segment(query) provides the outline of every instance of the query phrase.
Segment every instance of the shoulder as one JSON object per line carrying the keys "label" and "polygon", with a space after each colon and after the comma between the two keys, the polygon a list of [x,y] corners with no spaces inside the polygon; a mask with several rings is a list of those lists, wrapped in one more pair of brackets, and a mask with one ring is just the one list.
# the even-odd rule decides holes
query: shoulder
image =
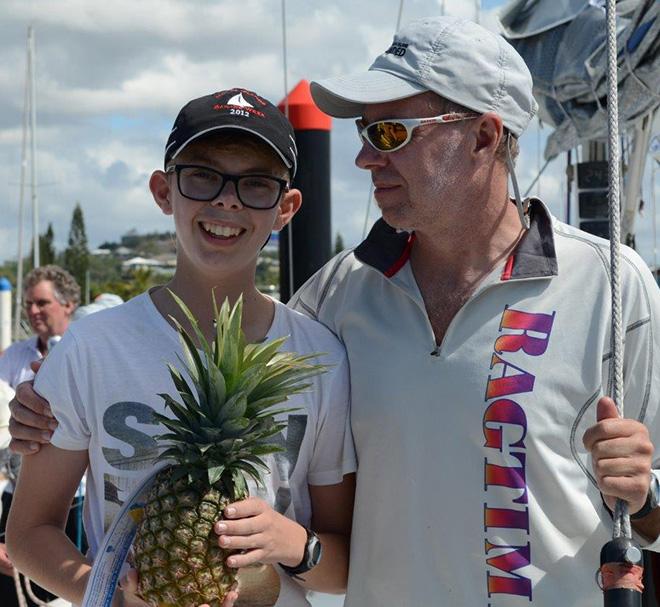
{"label": "shoulder", "polygon": [[279,302],[276,302],[277,312],[280,316],[281,333],[289,335],[285,348],[302,354],[309,353],[323,353],[328,356],[336,363],[345,357],[345,351],[344,347],[334,334],[325,326],[321,323],[296,310],[290,308]]}
{"label": "shoulder", "polygon": [[22,357],[25,352],[36,350],[36,343],[37,337],[32,337],[27,339],[19,341],[13,343],[2,352],[0,359],[10,360],[15,359],[18,357]]}
{"label": "shoulder", "polygon": [[76,339],[87,339],[91,337],[99,338],[100,334],[109,332],[113,334],[127,330],[134,326],[142,324],[149,313],[147,303],[148,293],[143,293],[126,302],[112,307],[103,309],[84,316],[71,323],[67,332],[73,334]]}
{"label": "shoulder", "polygon": [[[610,245],[609,241],[585,232],[561,222],[553,218],[553,226],[560,272],[567,271],[584,278],[584,285],[599,286],[602,291],[609,291],[611,278]],[[622,287],[622,295],[624,306],[638,308],[638,313],[648,313],[652,307],[658,307],[660,300],[660,292],[656,281],[647,264],[636,251],[625,245],[621,245],[620,250],[621,257],[620,272]]]}
{"label": "shoulder", "polygon": [[[610,241],[583,231],[553,218],[553,228],[558,255],[565,258],[565,263],[574,263],[573,270],[580,269],[593,273],[595,263],[609,280],[610,264]],[[622,274],[625,279],[629,279],[641,273],[650,273],[646,264],[636,251],[625,245],[621,245]]]}
{"label": "shoulder", "polygon": [[321,309],[328,299],[339,294],[352,283],[356,280],[360,280],[363,272],[376,271],[361,261],[356,257],[354,249],[348,249],[338,254],[329,261],[310,278],[294,295],[288,305],[293,308],[313,318],[319,318]]}
{"label": "shoulder", "polygon": [[556,249],[561,270],[561,262],[575,264],[572,269],[587,269],[593,273],[593,264],[597,264],[599,270],[607,274],[609,266],[609,241],[562,222],[553,217],[552,222]]}

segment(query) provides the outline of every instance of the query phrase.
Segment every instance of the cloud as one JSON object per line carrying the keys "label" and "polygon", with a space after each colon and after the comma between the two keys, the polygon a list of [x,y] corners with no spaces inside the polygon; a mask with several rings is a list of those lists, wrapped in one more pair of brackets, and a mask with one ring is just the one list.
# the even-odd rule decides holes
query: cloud
{"label": "cloud", "polygon": [[[95,0],[5,0],[0,4],[0,231],[0,260],[15,257],[23,110],[26,61],[26,31],[30,22],[35,25],[37,54],[38,193],[42,232],[52,220],[59,248],[65,245],[73,206],[79,200],[84,211],[90,245],[94,247],[106,240],[116,240],[131,227],[140,230],[171,229],[171,221],[157,210],[146,187],[150,171],[161,166],[164,143],[178,109],[188,99],[238,84],[255,89],[277,102],[285,95],[284,78],[281,2],[262,0],[114,0],[110,3]],[[398,16],[399,3],[337,1],[323,4],[304,0],[286,0],[287,80],[290,89],[301,79],[318,78],[366,69],[376,55],[389,46]],[[352,121],[334,121],[332,134],[332,233],[340,232],[348,246],[356,244],[362,235],[370,182],[368,174],[351,163],[359,147]],[[561,159],[550,166],[541,181],[541,191],[553,210],[562,214],[563,165]],[[525,152],[519,162],[521,187],[526,188],[536,174],[536,137],[533,127],[521,142]],[[442,1],[408,0],[404,3],[403,22],[441,10]],[[445,0],[448,14],[473,18],[476,4],[459,0]],[[482,24],[496,28],[492,11],[482,10]],[[640,221],[640,239],[650,231]],[[378,216],[377,208],[371,206],[370,221]],[[482,4],[491,8],[500,1],[486,0]],[[29,214],[26,210],[26,233],[30,233]]]}

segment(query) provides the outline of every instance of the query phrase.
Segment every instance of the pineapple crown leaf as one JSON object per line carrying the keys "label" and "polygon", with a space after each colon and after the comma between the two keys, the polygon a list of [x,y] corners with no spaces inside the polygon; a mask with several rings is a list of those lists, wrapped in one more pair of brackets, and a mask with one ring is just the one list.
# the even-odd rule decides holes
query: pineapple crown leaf
{"label": "pineapple crown leaf", "polygon": [[168,394],[164,393],[157,395],[165,400],[166,406],[170,408],[179,420],[195,431],[199,430],[199,416],[196,412],[181,405]]}
{"label": "pineapple crown leaf", "polygon": [[241,327],[243,302],[241,297],[232,307],[227,299],[219,307],[214,294],[213,305],[216,322],[212,343],[207,341],[197,321],[181,299],[171,293],[191,327],[174,320],[180,339],[183,355],[179,357],[181,370],[168,366],[178,397],[160,394],[174,417],[155,416],[168,431],[157,439],[168,443],[159,460],[174,460],[176,469],[183,468],[177,475],[212,485],[222,484],[230,495],[243,496],[247,494],[246,476],[260,483],[265,464],[261,457],[284,450],[279,439],[271,438],[285,430],[286,424],[274,418],[299,409],[276,407],[292,395],[309,387],[307,379],[324,371],[325,366],[312,362],[317,355],[302,355],[279,351],[287,338],[282,338],[257,344],[247,344]]}
{"label": "pineapple crown leaf", "polygon": [[221,464],[214,466],[208,468],[208,481],[211,486],[215,485],[221,478],[225,470],[225,466]]}

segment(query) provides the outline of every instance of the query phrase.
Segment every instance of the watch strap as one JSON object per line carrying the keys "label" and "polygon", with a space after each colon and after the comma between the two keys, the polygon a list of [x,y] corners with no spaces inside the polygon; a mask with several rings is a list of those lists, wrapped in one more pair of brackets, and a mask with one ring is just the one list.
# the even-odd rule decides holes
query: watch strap
{"label": "watch strap", "polygon": [[630,515],[630,520],[638,520],[645,517],[658,507],[660,499],[660,482],[657,476],[654,472],[651,472],[651,481],[647,498],[642,508],[637,512]]}
{"label": "watch strap", "polygon": [[317,534],[309,528],[304,528],[307,534],[307,538],[301,562],[295,566],[289,566],[279,563],[279,565],[285,573],[292,577],[300,579],[299,575],[307,572],[317,565],[321,558],[322,550],[322,546],[319,538]]}

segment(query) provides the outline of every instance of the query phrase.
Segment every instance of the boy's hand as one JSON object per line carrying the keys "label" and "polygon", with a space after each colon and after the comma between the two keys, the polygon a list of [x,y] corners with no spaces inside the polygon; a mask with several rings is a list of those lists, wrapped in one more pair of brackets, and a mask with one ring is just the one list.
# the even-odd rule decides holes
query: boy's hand
{"label": "boy's hand", "polygon": [[[51,412],[49,403],[34,392],[33,381],[21,383],[17,386],[15,396],[9,403],[11,414],[9,429],[12,439],[9,446],[10,450],[21,455],[28,455],[38,452],[41,444],[49,443],[53,432],[58,425]],[[32,369],[37,372],[42,363],[38,361],[31,364]]]}
{"label": "boy's hand", "polygon": [[5,576],[13,577],[13,572],[14,570],[13,565],[9,558],[7,553],[5,544],[0,542],[0,574],[7,575]]}
{"label": "boy's hand", "polygon": [[608,397],[602,397],[597,404],[597,423],[585,432],[583,439],[586,449],[591,452],[594,471],[598,485],[610,510],[614,510],[616,498],[620,498],[628,502],[630,514],[633,514],[641,509],[646,501],[650,483],[650,473],[654,448],[649,436],[648,429],[638,421],[620,418],[613,400]]}
{"label": "boy's hand", "polygon": [[[136,570],[131,568],[124,577],[120,580],[118,590],[113,598],[112,607],[149,607],[149,604],[144,601],[137,596],[138,586],[138,574]],[[238,598],[238,594],[234,589],[228,593],[223,602],[222,607],[233,607],[235,602]],[[197,607],[209,607],[206,603]]]}
{"label": "boy's hand", "polygon": [[227,564],[232,567],[243,567],[257,563],[269,564],[280,563],[289,566],[297,566],[302,560],[307,539],[307,533],[301,525],[276,512],[262,499],[253,497],[228,505],[224,512],[226,519],[217,522],[214,527],[215,531],[219,536],[219,544],[222,548],[242,550],[242,554],[232,554],[227,560]]}

